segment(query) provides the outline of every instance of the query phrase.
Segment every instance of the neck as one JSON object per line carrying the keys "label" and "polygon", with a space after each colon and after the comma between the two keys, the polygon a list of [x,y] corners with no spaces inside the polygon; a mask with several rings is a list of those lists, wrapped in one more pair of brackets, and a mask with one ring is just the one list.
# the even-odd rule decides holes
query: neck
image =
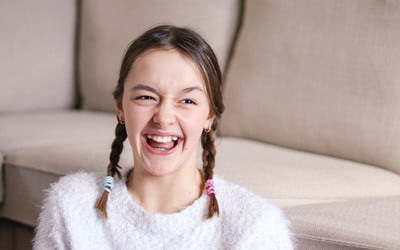
{"label": "neck", "polygon": [[128,190],[134,200],[137,202],[147,211],[155,213],[171,213],[178,212],[192,203],[201,196],[203,184],[201,172],[196,167],[183,171],[178,171],[175,173],[165,176],[154,176],[147,174],[139,168],[135,168],[128,176],[127,181]]}

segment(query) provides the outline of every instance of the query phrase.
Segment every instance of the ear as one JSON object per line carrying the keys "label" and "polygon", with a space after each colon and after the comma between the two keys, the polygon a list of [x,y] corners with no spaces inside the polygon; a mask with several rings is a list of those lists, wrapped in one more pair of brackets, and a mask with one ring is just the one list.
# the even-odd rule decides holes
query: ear
{"label": "ear", "polygon": [[124,114],[122,106],[122,102],[118,100],[116,100],[115,103],[116,104],[117,114],[119,121],[123,122],[125,121],[124,116]]}
{"label": "ear", "polygon": [[204,129],[207,130],[207,129],[211,129],[213,123],[216,117],[216,115],[214,114],[210,114],[205,123]]}

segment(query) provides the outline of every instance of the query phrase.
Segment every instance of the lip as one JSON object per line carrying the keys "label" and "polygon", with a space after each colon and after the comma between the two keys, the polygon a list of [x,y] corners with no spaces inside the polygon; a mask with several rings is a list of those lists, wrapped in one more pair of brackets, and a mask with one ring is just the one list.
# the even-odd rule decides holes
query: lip
{"label": "lip", "polygon": [[[173,154],[180,146],[183,140],[183,137],[179,135],[173,133],[159,132],[147,132],[149,133],[144,133],[142,136],[142,142],[145,147],[151,154],[163,156]],[[177,143],[171,150],[163,151],[165,150],[156,150],[150,146],[147,142],[147,137],[148,135],[153,136],[159,136],[164,137],[168,136],[172,137],[176,137],[178,138]]]}

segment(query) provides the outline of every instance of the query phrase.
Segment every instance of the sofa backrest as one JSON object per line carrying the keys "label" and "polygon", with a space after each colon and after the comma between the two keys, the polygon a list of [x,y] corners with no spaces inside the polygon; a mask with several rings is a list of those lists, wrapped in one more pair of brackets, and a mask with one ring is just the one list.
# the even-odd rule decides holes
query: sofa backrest
{"label": "sofa backrest", "polygon": [[146,1],[134,0],[111,1],[105,0],[84,0],[82,8],[80,48],[80,82],[83,108],[91,110],[114,111],[115,107],[112,93],[118,79],[119,69],[123,55],[130,42],[146,30],[158,24],[171,24],[193,28],[205,37],[215,51],[220,62],[224,67],[236,30],[240,8],[239,0],[210,0],[198,1],[176,0],[169,1],[161,0],[150,0]]}
{"label": "sofa backrest", "polygon": [[22,0],[17,1],[9,0],[1,0],[0,6],[0,113],[9,113],[19,111],[46,110],[70,108],[75,105],[76,89],[74,83],[74,49],[76,14],[76,1],[36,0],[38,1]]}
{"label": "sofa backrest", "polygon": [[225,89],[226,112],[223,116],[221,131],[223,135],[249,138],[293,148],[359,161],[388,169],[400,173],[400,1],[348,0],[252,0],[246,2],[243,25],[227,77]]}

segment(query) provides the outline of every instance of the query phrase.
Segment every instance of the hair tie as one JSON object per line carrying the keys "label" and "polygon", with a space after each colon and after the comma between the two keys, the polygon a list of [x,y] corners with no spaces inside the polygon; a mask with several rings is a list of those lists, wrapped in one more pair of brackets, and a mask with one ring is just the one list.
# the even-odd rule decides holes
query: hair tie
{"label": "hair tie", "polygon": [[205,188],[206,190],[207,195],[211,197],[212,195],[216,195],[216,193],[213,179],[208,179],[206,182]]}
{"label": "hair tie", "polygon": [[113,177],[111,176],[106,176],[104,179],[103,186],[104,184],[104,191],[108,192],[109,193],[110,193],[114,186],[114,184]]}

